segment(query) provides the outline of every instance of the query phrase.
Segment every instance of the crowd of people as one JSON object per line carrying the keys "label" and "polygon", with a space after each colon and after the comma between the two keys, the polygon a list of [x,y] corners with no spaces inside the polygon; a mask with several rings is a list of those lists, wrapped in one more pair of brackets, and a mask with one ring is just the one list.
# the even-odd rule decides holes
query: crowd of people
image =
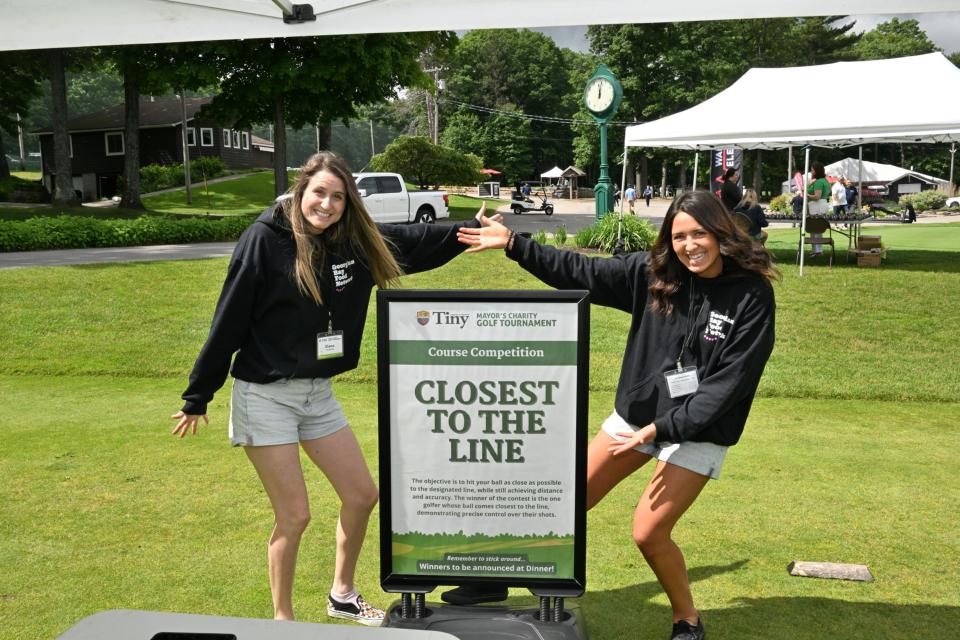
{"label": "crowd of people", "polygon": [[[385,614],[357,592],[354,577],[370,515],[379,493],[348,420],[334,394],[333,377],[357,367],[372,287],[394,287],[402,275],[439,267],[461,254],[495,249],[545,283],[558,289],[588,289],[594,302],[632,315],[614,405],[587,449],[587,509],[595,506],[619,483],[649,463],[655,467],[629,517],[636,546],[666,593],[672,609],[671,640],[703,640],[705,623],[694,602],[683,554],[672,538],[674,528],[711,479],[719,478],[728,448],[739,442],[762,374],[774,344],[775,304],[771,281],[780,277],[763,245],[739,229],[722,201],[709,191],[686,192],[671,203],[651,250],[598,259],[540,244],[509,229],[500,215],[486,216],[483,206],[472,221],[447,225],[385,225],[372,223],[348,166],[341,158],[325,151],[307,160],[287,197],[265,211],[242,235],[231,258],[208,337],[192,370],[180,410],[173,414],[175,436],[195,435],[216,392],[233,376],[228,432],[230,444],[243,449],[259,477],[275,517],[267,548],[268,572],[275,619],[292,620],[294,575],[300,543],[311,516],[299,450],[327,477],[341,502],[334,535],[335,567],[326,604],[328,616],[379,626]],[[447,602],[469,604],[506,599],[507,584],[461,587],[441,594]],[[745,216],[756,215],[756,194],[749,190],[735,204]],[[624,196],[635,201],[637,191],[630,185]]]}

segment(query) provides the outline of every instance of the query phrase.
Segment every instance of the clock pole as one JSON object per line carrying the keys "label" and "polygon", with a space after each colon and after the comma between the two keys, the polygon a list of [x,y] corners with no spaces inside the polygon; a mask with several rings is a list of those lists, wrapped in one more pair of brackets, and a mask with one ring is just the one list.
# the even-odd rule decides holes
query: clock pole
{"label": "clock pole", "polygon": [[600,174],[599,179],[594,188],[595,198],[595,217],[599,221],[605,214],[614,210],[614,199],[612,185],[609,175],[607,148],[607,123],[602,121],[599,125],[600,135]]}
{"label": "clock pole", "polygon": [[595,215],[598,220],[614,209],[614,194],[609,172],[607,145],[607,129],[608,123],[616,112],[623,97],[622,87],[617,79],[606,65],[600,64],[593,75],[588,81],[584,93],[584,102],[587,110],[599,125],[600,139],[599,149],[600,159],[600,176],[594,188],[595,200]]}

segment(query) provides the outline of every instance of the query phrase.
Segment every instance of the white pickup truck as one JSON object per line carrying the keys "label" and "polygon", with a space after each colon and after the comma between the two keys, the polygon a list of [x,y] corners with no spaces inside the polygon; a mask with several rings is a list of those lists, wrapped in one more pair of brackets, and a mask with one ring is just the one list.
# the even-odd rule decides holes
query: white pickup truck
{"label": "white pickup truck", "polygon": [[363,196],[366,207],[374,222],[417,222],[432,223],[441,218],[449,217],[449,202],[447,193],[440,191],[408,191],[401,175],[394,173],[357,173],[354,177]]}

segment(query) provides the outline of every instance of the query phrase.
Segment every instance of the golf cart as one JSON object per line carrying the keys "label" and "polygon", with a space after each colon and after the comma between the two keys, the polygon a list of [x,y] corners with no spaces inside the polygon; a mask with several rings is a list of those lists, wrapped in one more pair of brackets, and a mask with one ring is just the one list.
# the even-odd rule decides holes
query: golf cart
{"label": "golf cart", "polygon": [[554,205],[549,199],[542,184],[532,195],[540,199],[540,203],[535,205],[533,200],[516,191],[512,192],[511,209],[515,215],[531,212],[542,211],[548,216],[554,214]]}

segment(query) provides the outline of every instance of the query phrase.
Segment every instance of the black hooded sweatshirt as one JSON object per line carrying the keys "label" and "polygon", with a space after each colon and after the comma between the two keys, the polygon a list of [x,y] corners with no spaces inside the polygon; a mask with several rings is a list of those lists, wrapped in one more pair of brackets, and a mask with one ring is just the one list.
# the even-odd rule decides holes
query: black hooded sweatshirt
{"label": "black hooded sweatshirt", "polygon": [[[361,339],[374,280],[364,258],[351,245],[326,246],[325,263],[318,268],[317,277],[324,303],[320,305],[299,290],[294,277],[296,246],[288,221],[279,205],[265,211],[241,236],[231,258],[208,338],[197,359],[183,395],[185,413],[193,415],[205,414],[209,402],[225,382],[228,371],[236,378],[255,383],[267,383],[286,378],[329,378],[355,368],[359,359]],[[446,225],[376,225],[388,242],[405,274],[416,273],[441,266],[462,252],[467,247],[456,240],[457,229],[463,226],[479,226],[476,220],[464,224]],[[341,357],[317,360],[317,335],[328,331],[343,331],[344,352]]]}
{"label": "black hooded sweatshirt", "polygon": [[[740,271],[736,265],[724,259],[724,272],[716,278],[702,278],[692,275],[670,299],[674,307],[669,315],[651,310],[649,288],[652,279],[647,253],[634,253],[607,258],[590,258],[574,252],[560,251],[517,236],[508,255],[540,280],[559,289],[589,289],[592,302],[633,314],[615,399],[615,411],[630,424],[639,427],[655,423],[657,443],[695,441],[730,446],[739,441],[764,367],[774,345],[775,302],[771,285],[761,276]],[[696,366],[699,382],[696,392],[671,400],[663,373],[676,369],[682,345],[686,343],[682,367]]]}

